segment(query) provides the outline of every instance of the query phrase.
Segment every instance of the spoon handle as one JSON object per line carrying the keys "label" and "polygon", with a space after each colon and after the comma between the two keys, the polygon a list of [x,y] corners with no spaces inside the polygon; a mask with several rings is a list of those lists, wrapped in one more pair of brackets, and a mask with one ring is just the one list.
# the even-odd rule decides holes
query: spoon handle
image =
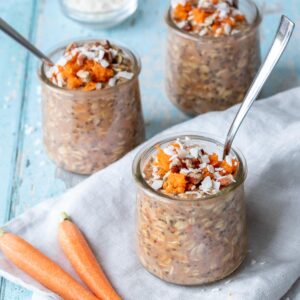
{"label": "spoon handle", "polygon": [[262,88],[265,82],[281,56],[287,45],[289,41],[295,26],[295,24],[285,16],[282,16],[280,24],[276,35],[272,45],[266,58],[264,62],[261,66],[248,91],[239,109],[231,126],[227,135],[226,140],[224,147],[223,157],[225,157],[230,151],[233,140],[242,122],[249,110]]}
{"label": "spoon handle", "polygon": [[19,33],[1,18],[0,19],[0,29],[16,41],[23,46],[32,53],[40,59],[48,64],[53,65],[52,61],[45,55],[32,44]]}

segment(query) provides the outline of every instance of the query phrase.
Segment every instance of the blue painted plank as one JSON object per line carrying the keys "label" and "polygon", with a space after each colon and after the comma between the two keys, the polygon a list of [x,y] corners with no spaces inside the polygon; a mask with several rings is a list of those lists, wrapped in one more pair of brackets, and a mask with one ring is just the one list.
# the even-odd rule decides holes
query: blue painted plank
{"label": "blue painted plank", "polygon": [[263,12],[263,18],[261,34],[262,42],[262,51],[263,57],[266,55],[276,31],[281,15],[284,14],[293,20],[296,24],[296,28],[290,43],[275,69],[268,80],[265,87],[264,87],[262,96],[269,96],[278,93],[278,92],[292,88],[300,85],[300,65],[299,54],[300,32],[300,16],[299,1],[297,0],[280,1],[274,0],[269,1],[259,0],[258,2]]}

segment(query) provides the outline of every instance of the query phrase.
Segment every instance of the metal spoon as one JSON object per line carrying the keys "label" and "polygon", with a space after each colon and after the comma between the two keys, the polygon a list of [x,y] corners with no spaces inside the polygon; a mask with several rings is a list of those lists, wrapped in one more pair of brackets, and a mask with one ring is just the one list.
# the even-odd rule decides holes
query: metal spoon
{"label": "metal spoon", "polygon": [[54,65],[54,63],[44,54],[26,39],[12,27],[1,18],[0,19],[0,29],[28,50],[33,54],[44,62],[50,65]]}
{"label": "metal spoon", "polygon": [[241,124],[249,110],[262,88],[267,79],[281,56],[287,45],[289,41],[295,26],[295,24],[285,16],[282,16],[280,24],[276,35],[272,45],[266,58],[264,62],[261,66],[248,91],[241,105],[239,110],[236,115],[230,128],[225,141],[223,153],[223,159],[230,152],[231,146],[234,138]]}

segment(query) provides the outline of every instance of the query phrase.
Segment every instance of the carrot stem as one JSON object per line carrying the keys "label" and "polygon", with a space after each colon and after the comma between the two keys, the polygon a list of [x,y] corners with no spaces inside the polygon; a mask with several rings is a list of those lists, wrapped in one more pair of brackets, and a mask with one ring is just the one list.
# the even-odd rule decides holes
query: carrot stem
{"label": "carrot stem", "polygon": [[71,221],[71,219],[69,215],[65,212],[62,212],[61,215],[61,222],[68,220]]}
{"label": "carrot stem", "polygon": [[4,236],[5,232],[1,227],[0,230],[0,237]]}

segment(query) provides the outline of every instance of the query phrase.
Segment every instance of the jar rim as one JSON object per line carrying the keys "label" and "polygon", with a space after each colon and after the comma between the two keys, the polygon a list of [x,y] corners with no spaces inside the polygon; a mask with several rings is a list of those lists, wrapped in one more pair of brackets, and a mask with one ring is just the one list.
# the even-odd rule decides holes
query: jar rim
{"label": "jar rim", "polygon": [[207,195],[204,197],[192,199],[181,198],[177,196],[172,195],[163,194],[155,190],[147,183],[142,174],[142,168],[141,163],[142,159],[159,145],[167,143],[173,141],[177,138],[183,138],[188,137],[192,139],[197,139],[203,141],[212,143],[218,146],[224,147],[224,143],[220,142],[221,138],[212,135],[206,136],[209,134],[198,132],[183,132],[179,134],[171,134],[152,140],[145,145],[136,155],[133,162],[132,167],[132,173],[134,178],[137,185],[145,190],[150,194],[157,197],[157,196],[165,201],[180,202],[186,202],[196,203],[220,197],[220,196],[225,195],[234,190],[242,184],[243,184],[247,176],[247,166],[245,158],[241,151],[238,148],[234,147],[231,148],[231,152],[237,157],[240,163],[239,167],[238,172],[235,178],[236,181],[220,191],[216,194],[211,195]]}
{"label": "jar rim", "polygon": [[134,81],[139,75],[141,71],[141,61],[139,56],[135,52],[131,50],[126,46],[122,44],[109,39],[90,38],[86,39],[78,39],[70,41],[65,41],[60,43],[54,47],[47,51],[47,56],[51,57],[51,56],[60,51],[66,48],[69,44],[73,42],[77,44],[81,44],[91,42],[103,41],[108,40],[114,46],[120,49],[133,58],[134,66],[134,76],[130,79],[114,86],[106,89],[102,89],[89,91],[85,91],[77,89],[70,89],[53,84],[46,75],[44,70],[45,62],[39,63],[38,70],[38,76],[41,82],[45,84],[50,88],[63,93],[73,93],[79,95],[88,95],[86,94],[92,95],[96,93],[100,93],[102,94],[109,93],[115,89],[117,89],[122,86],[127,85]]}
{"label": "jar rim", "polygon": [[237,33],[236,34],[227,36],[227,35],[216,37],[218,38],[211,36],[199,36],[191,34],[176,26],[172,19],[171,15],[171,11],[172,7],[170,6],[165,14],[165,21],[169,28],[173,30],[178,34],[187,39],[200,42],[222,42],[231,38],[238,39],[242,39],[249,34],[261,24],[262,18],[261,14],[257,6],[254,1],[250,0],[245,0],[243,1],[247,2],[253,6],[255,10],[256,15],[254,21],[248,29],[244,31]]}

